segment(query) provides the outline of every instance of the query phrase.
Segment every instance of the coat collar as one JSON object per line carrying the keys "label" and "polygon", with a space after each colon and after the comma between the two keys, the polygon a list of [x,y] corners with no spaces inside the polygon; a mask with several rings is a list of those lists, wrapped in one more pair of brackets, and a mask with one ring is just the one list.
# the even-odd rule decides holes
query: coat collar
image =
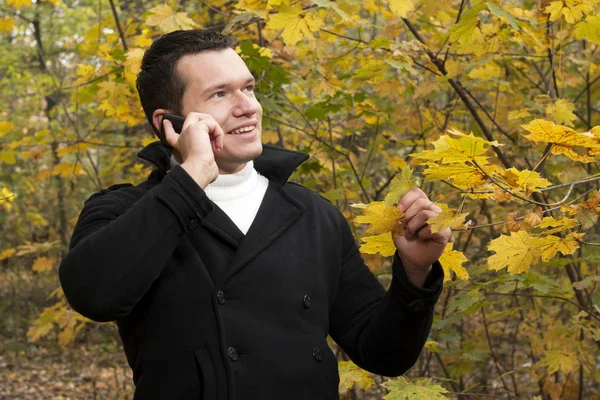
{"label": "coat collar", "polygon": [[[269,179],[269,185],[257,214],[246,236],[244,235],[223,211],[217,205],[202,221],[203,226],[223,242],[235,249],[235,255],[230,265],[212,273],[211,277],[217,286],[222,286],[238,272],[247,266],[254,259],[263,252],[288,229],[295,224],[306,211],[306,206],[286,192],[283,186],[297,167],[308,158],[308,154],[284,149],[269,145],[263,145],[263,153],[254,160],[254,167],[259,173]],[[170,152],[158,142],[154,142],[145,147],[137,156],[155,165],[156,169],[153,173],[160,182],[170,166]]]}
{"label": "coat collar", "polygon": [[[263,144],[263,151],[261,155],[254,160],[254,167],[260,174],[277,183],[284,184],[297,167],[309,158],[308,154],[296,151],[285,149],[271,145]],[[163,146],[158,141],[149,144],[138,153],[138,157],[149,162],[153,165],[161,172],[165,175],[170,166],[170,158],[171,152]]]}

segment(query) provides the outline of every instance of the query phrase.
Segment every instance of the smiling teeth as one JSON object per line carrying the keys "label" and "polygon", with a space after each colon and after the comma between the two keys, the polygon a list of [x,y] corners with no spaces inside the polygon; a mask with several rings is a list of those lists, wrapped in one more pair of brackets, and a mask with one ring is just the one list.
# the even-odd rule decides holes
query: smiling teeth
{"label": "smiling teeth", "polygon": [[245,127],[234,130],[229,133],[231,134],[237,134],[244,133],[252,131],[255,127],[256,126],[247,126],[249,127]]}

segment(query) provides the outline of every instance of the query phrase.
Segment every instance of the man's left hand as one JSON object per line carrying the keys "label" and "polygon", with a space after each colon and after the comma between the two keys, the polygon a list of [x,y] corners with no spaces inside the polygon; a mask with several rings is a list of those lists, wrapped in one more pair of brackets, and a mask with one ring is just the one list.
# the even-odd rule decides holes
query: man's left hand
{"label": "man's left hand", "polygon": [[447,228],[440,232],[432,233],[431,228],[427,223],[428,219],[437,216],[442,210],[430,200],[422,190],[417,188],[410,191],[404,195],[398,204],[398,209],[404,213],[405,220],[404,227],[404,236],[394,235],[394,242],[409,279],[415,286],[422,287],[435,261],[441,256],[450,238],[451,230]]}

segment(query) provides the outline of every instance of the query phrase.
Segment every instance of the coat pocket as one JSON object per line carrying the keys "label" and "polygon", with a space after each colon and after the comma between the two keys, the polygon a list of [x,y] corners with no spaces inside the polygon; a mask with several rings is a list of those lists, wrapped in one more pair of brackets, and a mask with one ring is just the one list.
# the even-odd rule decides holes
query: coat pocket
{"label": "coat pocket", "polygon": [[195,357],[197,362],[202,385],[202,400],[217,400],[217,385],[214,365],[211,357],[207,349],[203,347],[194,350]]}

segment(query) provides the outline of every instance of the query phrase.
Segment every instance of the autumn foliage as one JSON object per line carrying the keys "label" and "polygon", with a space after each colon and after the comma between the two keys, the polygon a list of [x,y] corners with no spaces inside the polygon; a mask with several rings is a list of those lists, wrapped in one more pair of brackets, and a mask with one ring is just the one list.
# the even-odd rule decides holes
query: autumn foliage
{"label": "autumn foliage", "polygon": [[135,79],[145,47],[159,34],[178,29],[210,27],[234,34],[239,40],[238,50],[258,79],[258,95],[265,112],[263,141],[312,154],[292,178],[335,203],[351,222],[368,266],[385,284],[391,277],[392,235],[403,235],[403,215],[395,206],[400,196],[418,186],[444,211],[430,222],[433,231],[450,227],[454,233],[440,261],[446,271],[446,287],[438,305],[432,333],[416,366],[404,377],[389,380],[360,370],[340,352],[340,393],[348,398],[421,399],[469,398],[480,394],[494,398],[583,399],[599,397],[600,314],[599,297],[600,131],[600,0],[527,1],[523,0],[363,0],[259,0],[188,2],[28,0],[0,0],[0,88],[5,105],[0,112],[0,222],[2,229],[0,276],[19,270],[54,282],[36,318],[29,321],[28,340],[72,346],[74,341],[84,342],[93,323],[68,308],[55,276],[58,263],[67,250],[69,237],[84,200],[95,191],[116,183],[143,181],[150,169],[134,156],[140,148],[154,140],[137,98]]}

